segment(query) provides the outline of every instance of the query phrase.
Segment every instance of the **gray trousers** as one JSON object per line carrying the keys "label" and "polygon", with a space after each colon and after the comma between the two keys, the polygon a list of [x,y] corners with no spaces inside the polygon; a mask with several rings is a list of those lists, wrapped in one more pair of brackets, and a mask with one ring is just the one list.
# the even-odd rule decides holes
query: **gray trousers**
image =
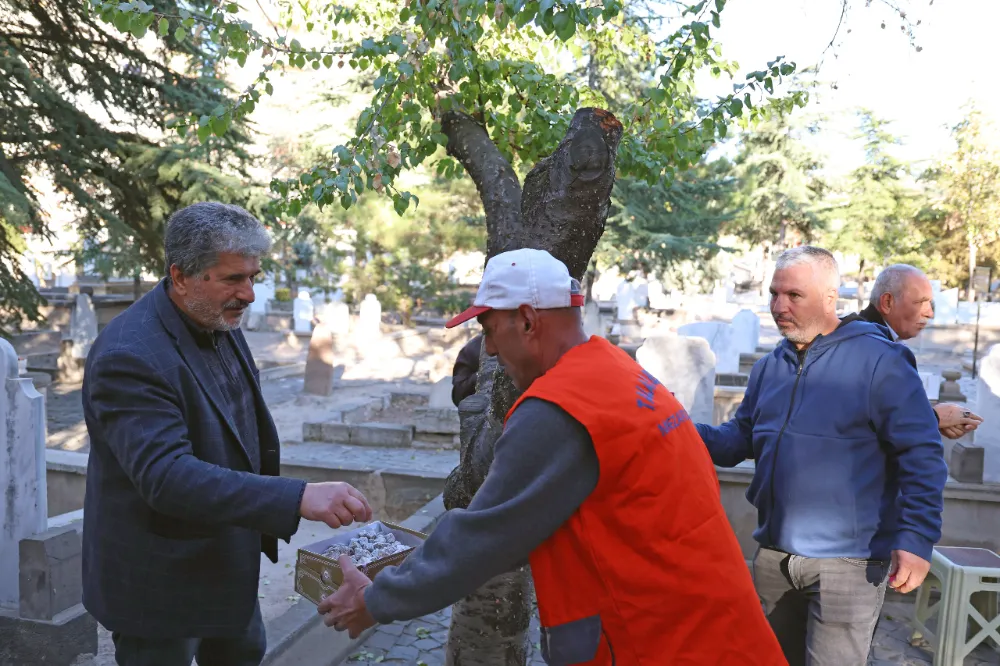
{"label": "gray trousers", "polygon": [[890,565],[888,561],[845,558],[808,558],[760,547],[754,558],[753,567],[755,586],[765,612],[790,666],[866,666],[874,633],[884,599]]}
{"label": "gray trousers", "polygon": [[258,602],[245,632],[238,636],[222,638],[174,638],[166,639],[128,636],[113,632],[112,637],[115,647],[115,655],[117,666],[191,666],[192,659],[197,658],[198,666],[259,666],[266,652],[266,635]]}

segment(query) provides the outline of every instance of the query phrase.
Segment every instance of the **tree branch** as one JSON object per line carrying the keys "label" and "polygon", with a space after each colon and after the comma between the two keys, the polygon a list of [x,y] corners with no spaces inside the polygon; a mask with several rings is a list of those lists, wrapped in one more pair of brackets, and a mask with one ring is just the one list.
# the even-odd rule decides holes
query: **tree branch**
{"label": "tree branch", "polygon": [[447,152],[461,163],[475,183],[483,203],[487,221],[488,235],[487,256],[491,257],[507,248],[521,226],[521,186],[511,165],[489,137],[485,129],[464,112],[447,112],[441,118],[442,132],[448,137]]}
{"label": "tree branch", "polygon": [[571,275],[578,279],[582,278],[598,241],[603,233],[610,205],[610,197],[615,178],[614,160],[623,130],[621,123],[610,113],[601,109],[585,108],[576,112],[565,137],[555,152],[538,163],[526,177],[521,204],[522,226],[504,249],[523,247],[539,247],[547,250],[566,264]]}

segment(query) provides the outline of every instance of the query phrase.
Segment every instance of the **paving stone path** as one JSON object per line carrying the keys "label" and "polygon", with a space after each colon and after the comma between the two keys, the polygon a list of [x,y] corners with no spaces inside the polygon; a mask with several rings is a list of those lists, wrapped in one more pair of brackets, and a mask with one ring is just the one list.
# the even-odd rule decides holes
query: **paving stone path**
{"label": "paving stone path", "polygon": [[[444,666],[447,636],[451,612],[450,608],[409,622],[380,626],[362,646],[346,659],[342,666],[375,666],[381,664],[396,666]],[[912,630],[909,623],[913,610],[912,602],[888,601],[884,607],[868,666],[931,666],[933,659],[931,651],[910,644]],[[965,661],[965,666],[1000,666],[1000,653],[980,645]],[[533,617],[529,634],[532,653],[527,666],[545,666],[538,647],[539,633],[537,617]]]}

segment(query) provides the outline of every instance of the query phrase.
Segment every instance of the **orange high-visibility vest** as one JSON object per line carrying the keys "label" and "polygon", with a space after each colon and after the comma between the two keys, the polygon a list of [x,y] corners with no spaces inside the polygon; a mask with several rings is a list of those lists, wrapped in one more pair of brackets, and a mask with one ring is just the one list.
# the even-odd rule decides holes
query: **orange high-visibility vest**
{"label": "orange high-visibility vest", "polygon": [[[538,398],[556,404],[586,427],[601,465],[598,485],[571,518],[529,556],[545,646],[553,663],[579,663],[599,666],[788,666],[763,612],[742,552],[721,505],[719,484],[710,456],[685,410],[668,390],[621,350],[598,336],[566,353],[553,368],[532,383],[507,416],[525,399]],[[593,649],[580,644],[589,641],[593,636]]]}

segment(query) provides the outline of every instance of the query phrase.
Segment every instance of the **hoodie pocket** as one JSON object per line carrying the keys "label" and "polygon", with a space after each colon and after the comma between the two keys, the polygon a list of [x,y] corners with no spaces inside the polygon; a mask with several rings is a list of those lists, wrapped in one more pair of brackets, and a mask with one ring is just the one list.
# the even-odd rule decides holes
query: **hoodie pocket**
{"label": "hoodie pocket", "polygon": [[543,658],[549,666],[569,666],[589,662],[596,658],[602,634],[602,627],[600,615],[589,617],[555,626],[542,628],[541,649]]}

